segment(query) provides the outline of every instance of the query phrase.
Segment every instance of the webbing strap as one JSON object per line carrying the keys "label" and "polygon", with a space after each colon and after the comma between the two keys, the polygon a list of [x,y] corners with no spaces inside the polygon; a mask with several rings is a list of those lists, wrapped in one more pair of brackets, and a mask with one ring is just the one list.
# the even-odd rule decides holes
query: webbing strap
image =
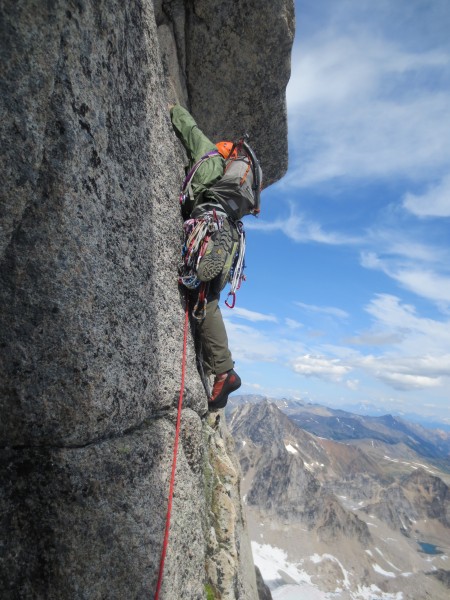
{"label": "webbing strap", "polygon": [[186,189],[190,183],[199,167],[209,158],[215,156],[220,156],[219,150],[212,150],[200,158],[193,166],[184,179],[181,187],[180,198],[180,202],[183,203],[184,193]]}
{"label": "webbing strap", "polygon": [[158,578],[154,600],[158,600],[162,584],[165,559],[168,545],[171,514],[174,488],[177,457],[181,419],[182,405],[184,393],[186,364],[187,345],[187,341],[189,318],[189,304],[187,294],[185,300],[185,315],[181,375],[181,383],[178,403],[178,407],[174,447],[173,451],[172,468],[170,481],[167,512],[164,538],[160,561]]}

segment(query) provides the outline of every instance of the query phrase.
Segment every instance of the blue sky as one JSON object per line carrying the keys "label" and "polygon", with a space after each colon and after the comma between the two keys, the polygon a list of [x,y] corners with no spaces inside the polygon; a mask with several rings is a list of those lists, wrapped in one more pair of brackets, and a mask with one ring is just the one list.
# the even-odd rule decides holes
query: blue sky
{"label": "blue sky", "polygon": [[247,280],[238,292],[236,309],[222,308],[236,367],[244,382],[241,392],[293,397],[334,407],[362,404],[398,414],[414,412],[450,422],[450,7],[449,0],[296,0],[296,38],[292,56],[292,76],[288,87],[289,169],[283,180],[263,192],[261,217],[246,217],[247,245]]}

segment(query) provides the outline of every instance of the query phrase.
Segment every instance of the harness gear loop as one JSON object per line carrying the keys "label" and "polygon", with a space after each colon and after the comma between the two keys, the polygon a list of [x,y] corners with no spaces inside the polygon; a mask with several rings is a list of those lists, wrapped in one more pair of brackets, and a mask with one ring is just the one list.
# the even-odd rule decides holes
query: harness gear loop
{"label": "harness gear loop", "polygon": [[162,584],[165,558],[168,545],[170,524],[173,497],[178,447],[180,431],[182,406],[185,386],[186,359],[187,355],[187,341],[189,318],[189,306],[187,294],[185,295],[185,316],[184,325],[183,346],[180,390],[178,403],[177,416],[171,474],[166,519],[165,531],[160,561],[158,577],[154,600],[158,600]]}

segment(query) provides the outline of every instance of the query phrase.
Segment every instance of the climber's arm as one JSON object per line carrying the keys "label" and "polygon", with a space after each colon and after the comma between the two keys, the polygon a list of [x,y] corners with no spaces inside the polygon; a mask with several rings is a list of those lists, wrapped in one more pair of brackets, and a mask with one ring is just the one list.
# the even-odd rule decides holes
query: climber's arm
{"label": "climber's arm", "polygon": [[171,108],[170,113],[173,126],[176,133],[186,150],[188,154],[189,159],[196,163],[203,155],[212,150],[216,150],[216,146],[208,139],[198,127],[194,119],[186,109],[179,105],[176,105]]}
{"label": "climber's arm", "polygon": [[[171,117],[174,130],[186,149],[191,166],[197,162],[204,155],[213,150],[217,150],[216,146],[208,139],[198,127],[195,121],[188,111],[179,105],[174,105],[170,110]],[[222,177],[225,166],[225,162],[221,155],[212,157],[203,163],[196,172],[192,181],[192,186],[194,195],[213,184]]]}

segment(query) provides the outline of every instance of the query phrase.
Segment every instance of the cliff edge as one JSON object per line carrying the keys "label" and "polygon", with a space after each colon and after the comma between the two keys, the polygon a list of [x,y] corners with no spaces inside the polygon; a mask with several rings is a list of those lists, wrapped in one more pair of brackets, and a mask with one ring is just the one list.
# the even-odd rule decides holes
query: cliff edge
{"label": "cliff edge", "polygon": [[[183,332],[183,304],[176,278],[182,225],[177,198],[185,159],[170,124],[166,103],[177,99],[189,108],[206,134],[216,139],[248,133],[264,168],[266,185],[283,176],[287,165],[285,89],[288,80],[294,18],[292,0],[137,0],[125,3],[118,0],[5,0],[1,5],[1,46],[3,73],[1,84],[2,186],[0,248],[0,392],[1,396],[0,447],[0,590],[2,599],[146,599],[154,594],[164,530],[181,367]],[[191,336],[188,345],[187,378],[170,539],[161,598],[166,600],[211,598],[256,599],[255,576],[239,498],[239,473],[224,424],[207,413],[207,399],[197,371]]]}

